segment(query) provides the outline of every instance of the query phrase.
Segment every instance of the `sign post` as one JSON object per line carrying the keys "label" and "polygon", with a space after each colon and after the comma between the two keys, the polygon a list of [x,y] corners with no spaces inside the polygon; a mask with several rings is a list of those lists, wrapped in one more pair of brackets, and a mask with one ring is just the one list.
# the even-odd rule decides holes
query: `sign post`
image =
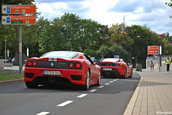
{"label": "sign post", "polygon": [[19,25],[19,73],[22,73],[22,65],[23,67],[22,62],[22,25]]}
{"label": "sign post", "polygon": [[162,48],[161,44],[159,48],[160,50],[160,54],[159,52],[160,58],[160,68],[162,65],[162,61],[161,57],[162,53]]}
{"label": "sign post", "polygon": [[[2,16],[2,24],[5,25],[19,25],[19,73],[22,73],[22,65],[23,67],[22,61],[23,63],[22,58],[22,25],[34,25],[36,23],[36,19],[34,15],[36,12],[36,6],[34,5],[2,5],[2,14],[6,15],[4,16]],[[32,16],[26,16],[23,14],[32,14]],[[17,16],[15,15],[15,16],[12,14],[18,14]]]}

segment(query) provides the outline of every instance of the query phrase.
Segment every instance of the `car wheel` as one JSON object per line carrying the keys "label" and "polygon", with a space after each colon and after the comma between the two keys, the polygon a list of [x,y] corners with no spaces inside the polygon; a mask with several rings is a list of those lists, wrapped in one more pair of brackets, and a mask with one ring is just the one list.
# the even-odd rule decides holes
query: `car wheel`
{"label": "car wheel", "polygon": [[101,73],[99,71],[99,76],[97,82],[98,87],[101,83]]}
{"label": "car wheel", "polygon": [[85,86],[84,84],[83,89],[87,90],[88,88],[89,90],[90,84],[90,73],[88,69],[85,80]]}
{"label": "car wheel", "polygon": [[25,82],[25,83],[28,89],[29,88],[37,88],[38,86],[38,84],[31,82]]}

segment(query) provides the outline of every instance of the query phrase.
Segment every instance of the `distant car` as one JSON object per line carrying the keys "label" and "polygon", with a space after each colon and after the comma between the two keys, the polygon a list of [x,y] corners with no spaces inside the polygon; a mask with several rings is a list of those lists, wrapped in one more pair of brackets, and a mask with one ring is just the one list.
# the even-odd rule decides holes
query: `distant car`
{"label": "distant car", "polygon": [[33,88],[38,87],[39,84],[45,85],[48,84],[55,84],[59,82],[65,82],[63,83],[69,82],[73,84],[77,84],[82,85],[84,89],[88,89],[90,86],[95,84],[99,85],[101,81],[101,77],[100,66],[93,63],[91,59],[86,55],[85,54],[80,52],[64,51],[53,51],[44,54],[40,57],[38,58],[34,57],[27,60],[25,66],[24,75],[24,79],[25,83],[28,88]]}
{"label": "distant car", "polygon": [[131,78],[133,73],[133,69],[132,65],[127,64],[122,60],[124,59],[114,58],[106,58],[100,63],[101,67],[102,76],[105,77],[113,77],[118,78],[116,77],[121,78]]}

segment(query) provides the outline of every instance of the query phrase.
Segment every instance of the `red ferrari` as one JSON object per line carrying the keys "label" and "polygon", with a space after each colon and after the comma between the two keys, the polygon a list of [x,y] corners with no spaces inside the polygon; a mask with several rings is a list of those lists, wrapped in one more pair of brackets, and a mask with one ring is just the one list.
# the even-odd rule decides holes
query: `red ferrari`
{"label": "red ferrari", "polygon": [[116,58],[106,58],[99,64],[101,64],[101,68],[102,76],[105,77],[116,77],[121,78],[119,77],[124,78],[131,78],[133,73],[133,67],[128,65],[128,64],[125,63],[122,59]]}
{"label": "red ferrari", "polygon": [[34,57],[27,60],[25,66],[24,75],[24,79],[25,83],[28,88],[35,88],[39,86],[37,85],[42,85],[50,83],[50,84],[55,83],[62,82],[66,83],[67,82],[74,84],[78,84],[82,86],[83,86],[84,89],[88,89],[90,86],[95,84],[99,85],[101,81],[101,77],[100,66],[93,63],[93,62],[88,56],[83,53],[79,52],[65,51],[54,51],[43,54],[41,57],[37,58]]}

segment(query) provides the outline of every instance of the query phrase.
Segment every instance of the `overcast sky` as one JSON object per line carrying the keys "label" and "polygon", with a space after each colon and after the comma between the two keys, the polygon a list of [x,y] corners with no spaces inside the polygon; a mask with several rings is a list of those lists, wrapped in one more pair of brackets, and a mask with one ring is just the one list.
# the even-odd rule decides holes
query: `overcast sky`
{"label": "overcast sky", "polygon": [[110,28],[113,24],[122,23],[125,16],[125,22],[127,26],[134,25],[134,24],[139,25],[145,25],[151,29],[153,31],[159,34],[169,32],[171,36],[172,34],[172,17],[170,20],[169,16],[172,15],[172,8],[169,7],[165,5],[165,2],[169,2],[171,0],[34,0],[36,1],[37,11],[41,12],[41,16],[51,21],[55,18],[58,17],[60,18],[65,13],[73,13],[84,19],[91,19],[98,22],[99,23],[104,25],[108,25]]}

